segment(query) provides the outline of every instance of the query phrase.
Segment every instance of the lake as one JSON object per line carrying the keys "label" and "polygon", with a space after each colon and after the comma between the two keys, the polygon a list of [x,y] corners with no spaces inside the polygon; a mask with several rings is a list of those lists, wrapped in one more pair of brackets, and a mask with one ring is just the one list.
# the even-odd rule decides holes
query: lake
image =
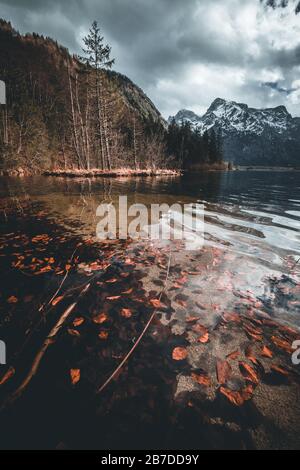
{"label": "lake", "polygon": [[[141,203],[148,205],[158,203],[187,203],[199,202],[204,204],[205,218],[205,237],[207,245],[225,250],[233,256],[227,266],[228,270],[236,273],[236,283],[242,282],[238,271],[242,268],[246,277],[244,287],[258,295],[263,295],[265,276],[289,275],[292,267],[300,255],[300,172],[294,172],[241,171],[243,172],[206,173],[201,175],[188,174],[181,177],[155,178],[130,178],[82,180],[38,177],[18,179],[1,179],[0,184],[0,198],[6,198],[10,196],[17,206],[17,201],[28,198],[44,208],[49,216],[64,226],[66,230],[76,228],[77,234],[91,237],[95,236],[97,222],[96,209],[101,202],[110,201],[118,205],[118,196],[128,195],[128,204]],[[299,322],[292,309],[282,315],[290,314],[292,322]]]}
{"label": "lake", "polygon": [[[6,403],[25,378],[44,339],[71,302],[76,302],[76,307],[43,359],[38,372],[20,398],[4,408],[4,418],[8,428],[4,444],[13,447],[18,443],[25,447],[76,448],[169,448],[240,448],[299,447],[299,367],[292,362],[293,342],[299,339],[300,309],[300,173],[289,171],[234,171],[165,177],[70,179],[50,177],[0,178],[0,215],[1,307],[0,337],[7,345],[8,366],[15,372],[0,388],[0,397]],[[184,244],[177,240],[166,243],[151,240],[135,241],[130,240],[101,242],[96,238],[97,208],[103,201],[118,205],[118,197],[128,196],[128,204],[204,204],[204,247],[198,250],[186,250]],[[135,343],[155,308],[157,313],[129,360],[101,393],[96,393]],[[274,408],[288,414],[288,423],[281,417],[270,433],[268,423],[275,419]],[[24,423],[32,418],[37,428],[27,433]],[[80,297],[81,289],[89,283],[90,292]],[[49,424],[42,432],[37,432],[45,421]],[[74,430],[77,422],[82,430]]]}

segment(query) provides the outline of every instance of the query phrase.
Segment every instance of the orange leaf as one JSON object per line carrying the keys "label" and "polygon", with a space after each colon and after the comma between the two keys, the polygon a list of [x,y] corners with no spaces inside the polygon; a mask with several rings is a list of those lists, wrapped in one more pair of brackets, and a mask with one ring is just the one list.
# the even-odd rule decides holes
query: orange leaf
{"label": "orange leaf", "polygon": [[247,332],[253,335],[257,336],[261,336],[262,334],[262,329],[260,328],[255,328],[253,325],[249,324],[244,324],[244,327]]}
{"label": "orange leaf", "polygon": [[110,301],[114,301],[120,299],[121,296],[113,296],[105,298]]}
{"label": "orange leaf", "polygon": [[165,270],[166,268],[167,270],[167,266],[161,263],[158,263],[158,267],[160,267],[160,268]]}
{"label": "orange leaf", "polygon": [[244,403],[244,399],[240,391],[233,391],[229,389],[224,387],[220,387],[220,393],[224,395],[230,402],[237,406],[242,406]]}
{"label": "orange leaf", "polygon": [[74,329],[69,329],[67,330],[70,335],[73,336],[79,337],[80,336],[80,332]]}
{"label": "orange leaf", "polygon": [[204,335],[208,333],[208,331],[206,327],[198,323],[199,324],[195,324],[192,328],[193,331],[203,336]]}
{"label": "orange leaf", "polygon": [[12,296],[8,298],[7,301],[7,302],[11,304],[16,303],[18,302],[18,298],[14,296]]}
{"label": "orange leaf", "polygon": [[15,369],[12,367],[11,366],[8,370],[0,380],[0,386],[6,383],[10,378],[14,376],[15,372]]}
{"label": "orange leaf", "polygon": [[279,328],[279,330],[283,332],[293,336],[297,336],[299,333],[298,331],[293,328],[289,327],[285,325],[280,325]]}
{"label": "orange leaf", "polygon": [[293,350],[289,342],[285,341],[280,338],[273,336],[271,339],[274,344],[280,349],[281,349],[290,354],[292,354]]}
{"label": "orange leaf", "polygon": [[116,278],[112,278],[114,279],[107,280],[104,282],[111,284],[115,283],[119,280]]}
{"label": "orange leaf", "polygon": [[98,334],[98,337],[102,340],[107,340],[107,339],[109,335],[109,333],[107,331],[103,330]]}
{"label": "orange leaf", "polygon": [[174,283],[173,287],[176,289],[182,289],[182,285],[177,283]]}
{"label": "orange leaf", "polygon": [[75,318],[73,322],[73,324],[76,328],[77,327],[83,324],[85,320],[84,319],[83,317],[77,317],[79,318]]}
{"label": "orange leaf", "polygon": [[272,352],[268,347],[264,346],[262,350],[261,355],[267,358],[271,358],[273,357],[273,353]]}
{"label": "orange leaf", "polygon": [[42,274],[48,272],[52,270],[51,266],[46,266],[42,268],[37,272],[34,274],[37,275]]}
{"label": "orange leaf", "polygon": [[223,315],[223,320],[224,318],[225,322],[233,322],[240,323],[241,319],[239,315],[237,313],[233,312],[225,312]]}
{"label": "orange leaf", "polygon": [[161,301],[158,299],[152,299],[151,298],[150,303],[153,307],[158,308],[162,307]]}
{"label": "orange leaf", "polygon": [[124,272],[120,273],[120,276],[123,278],[127,278],[131,275],[130,274],[129,272]]}
{"label": "orange leaf", "polygon": [[131,294],[133,292],[133,288],[131,288],[128,290],[121,293],[126,295],[127,294]]}
{"label": "orange leaf", "polygon": [[199,337],[197,341],[203,344],[206,344],[209,340],[209,333],[208,332],[204,333],[201,337]]}
{"label": "orange leaf", "polygon": [[247,401],[251,399],[253,395],[253,386],[249,385],[240,391],[233,391],[227,388],[223,387],[220,388],[220,393],[224,395],[231,403],[237,406],[241,406],[243,405],[245,401]]}
{"label": "orange leaf", "polygon": [[80,369],[71,369],[70,372],[71,381],[73,385],[77,384],[80,380],[81,372],[80,374]]}
{"label": "orange leaf", "polygon": [[188,353],[186,348],[180,347],[176,347],[173,351],[172,356],[173,360],[180,361],[185,360],[187,357]]}
{"label": "orange leaf", "polygon": [[256,341],[261,342],[263,339],[264,338],[260,335],[255,334],[247,330],[246,332],[248,336],[249,336]]}
{"label": "orange leaf", "polygon": [[241,353],[237,350],[238,351],[235,351],[227,355],[227,359],[234,360],[238,358],[240,354]]}
{"label": "orange leaf", "polygon": [[123,308],[121,311],[121,316],[125,318],[130,318],[132,315],[132,311],[129,309]]}
{"label": "orange leaf", "polygon": [[211,381],[209,377],[208,376],[204,374],[200,374],[192,373],[191,376],[195,382],[196,381],[199,384],[208,387],[211,385]]}
{"label": "orange leaf", "polygon": [[255,356],[254,357],[253,349],[252,345],[250,345],[246,348],[245,355],[249,361],[250,360],[253,363],[257,365],[258,363],[258,362]]}
{"label": "orange leaf", "polygon": [[245,401],[247,401],[251,399],[253,395],[254,389],[253,385],[252,384],[248,384],[242,391],[242,395]]}
{"label": "orange leaf", "polygon": [[230,376],[232,371],[230,364],[225,360],[224,361],[218,360],[216,365],[217,377],[219,383],[222,384],[226,383],[226,382]]}
{"label": "orange leaf", "polygon": [[188,280],[187,277],[183,277],[179,279],[177,279],[176,283],[179,284],[185,284],[187,281]]}
{"label": "orange leaf", "polygon": [[101,324],[107,321],[108,317],[106,313],[101,313],[93,318],[93,322],[97,324]]}
{"label": "orange leaf", "polygon": [[57,304],[63,300],[64,296],[58,296],[60,297],[56,297],[52,302],[52,306],[56,306]]}
{"label": "orange leaf", "polygon": [[250,380],[248,381],[255,383],[253,384],[257,384],[259,383],[259,379],[258,375],[254,369],[251,366],[244,362],[240,362],[239,364],[242,374],[246,380]]}
{"label": "orange leaf", "polygon": [[273,365],[270,367],[272,371],[276,372],[282,375],[287,376],[290,374],[280,366],[274,365]]}

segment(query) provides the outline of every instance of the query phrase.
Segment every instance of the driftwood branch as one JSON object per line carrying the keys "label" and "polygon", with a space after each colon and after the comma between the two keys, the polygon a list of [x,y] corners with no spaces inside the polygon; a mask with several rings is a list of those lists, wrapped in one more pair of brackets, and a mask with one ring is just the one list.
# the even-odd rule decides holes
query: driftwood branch
{"label": "driftwood branch", "polygon": [[[117,375],[124,365],[126,363],[133,353],[144,336],[157,312],[157,309],[155,309],[137,340],[136,341],[133,346],[118,366],[110,376],[96,392],[96,394],[100,394],[111,382]],[[167,271],[164,286],[159,296],[159,300],[161,300],[162,296],[165,291],[167,283],[169,276],[171,260],[171,254],[170,252],[169,257]]]}
{"label": "driftwood branch", "polygon": [[31,367],[27,375],[21,384],[17,389],[10,397],[6,402],[11,403],[21,396],[34,376],[37,372],[40,365],[42,359],[46,352],[48,348],[53,342],[55,338],[66,321],[76,306],[80,297],[82,297],[88,290],[91,284],[89,284],[80,292],[79,297],[76,302],[72,303],[64,312],[54,326],[45,340],[41,348],[35,357]]}
{"label": "driftwood branch", "polygon": [[[44,307],[46,307],[51,304],[56,297],[57,297],[63,286],[69,274],[70,270],[68,269],[67,269],[63,278],[60,284],[55,293],[54,293],[49,301],[44,303],[39,309],[39,313],[40,312],[46,308]],[[70,265],[72,262],[74,257],[77,250],[78,250],[79,246],[77,245],[71,256],[70,261]]]}

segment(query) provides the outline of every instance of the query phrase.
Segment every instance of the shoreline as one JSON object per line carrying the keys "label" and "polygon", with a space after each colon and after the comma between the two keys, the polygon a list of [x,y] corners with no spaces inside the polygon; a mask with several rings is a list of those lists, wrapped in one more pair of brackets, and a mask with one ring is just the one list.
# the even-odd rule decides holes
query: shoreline
{"label": "shoreline", "polygon": [[74,178],[79,177],[120,177],[141,176],[143,177],[148,176],[152,177],[155,176],[180,176],[183,172],[180,170],[163,169],[151,170],[147,170],[145,169],[137,170],[125,168],[124,169],[108,170],[90,169],[92,170],[49,170],[42,173],[42,175],[47,176],[66,177],[70,177]]}
{"label": "shoreline", "polygon": [[194,169],[159,169],[153,170],[141,169],[137,170],[125,168],[110,170],[101,170],[97,169],[85,170],[68,169],[64,170],[60,169],[52,170],[47,170],[40,172],[29,171],[21,168],[0,171],[0,177],[29,177],[36,176],[82,178],[107,177],[115,178],[124,177],[148,177],[171,176],[180,176],[191,173],[196,174],[215,172],[287,172],[299,172],[300,168],[282,167],[251,167],[243,166],[231,168],[217,167],[212,166]]}
{"label": "shoreline", "polygon": [[238,166],[236,167],[235,167],[234,171],[268,171],[285,172],[296,171],[300,171],[300,168],[294,167],[274,167],[254,166]]}

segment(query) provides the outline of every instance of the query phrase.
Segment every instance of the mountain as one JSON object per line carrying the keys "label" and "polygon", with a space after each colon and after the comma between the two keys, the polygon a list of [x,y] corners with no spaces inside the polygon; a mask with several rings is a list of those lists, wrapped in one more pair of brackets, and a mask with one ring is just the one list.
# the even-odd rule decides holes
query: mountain
{"label": "mountain", "polygon": [[95,74],[94,69],[85,67],[77,56],[71,55],[67,49],[50,38],[33,33],[22,35],[17,32],[9,22],[0,19],[0,80],[5,81],[7,90],[7,106],[2,109],[0,115],[0,172],[20,167],[32,172],[57,167],[98,167],[107,168],[138,165],[143,168],[155,151],[154,137],[150,143],[149,135],[158,136],[168,125],[146,94],[126,76],[110,70],[101,70],[101,130],[97,125]]}
{"label": "mountain", "polygon": [[295,14],[298,14],[300,11],[300,1],[294,0],[260,0],[261,3],[267,7],[270,7],[274,9],[279,8],[285,8],[291,3],[293,3],[293,5],[292,5],[295,10]]}
{"label": "mountain", "polygon": [[[293,118],[284,106],[279,106],[275,108],[259,109],[251,108],[244,104],[217,98],[211,105],[203,116],[199,116],[189,110],[182,110],[177,113],[174,119],[177,123],[188,122],[194,130],[198,130],[203,135],[205,131],[216,130],[221,130],[223,138],[225,160],[241,165],[280,166],[300,165],[300,118]],[[174,118],[171,116],[169,122]]]}

